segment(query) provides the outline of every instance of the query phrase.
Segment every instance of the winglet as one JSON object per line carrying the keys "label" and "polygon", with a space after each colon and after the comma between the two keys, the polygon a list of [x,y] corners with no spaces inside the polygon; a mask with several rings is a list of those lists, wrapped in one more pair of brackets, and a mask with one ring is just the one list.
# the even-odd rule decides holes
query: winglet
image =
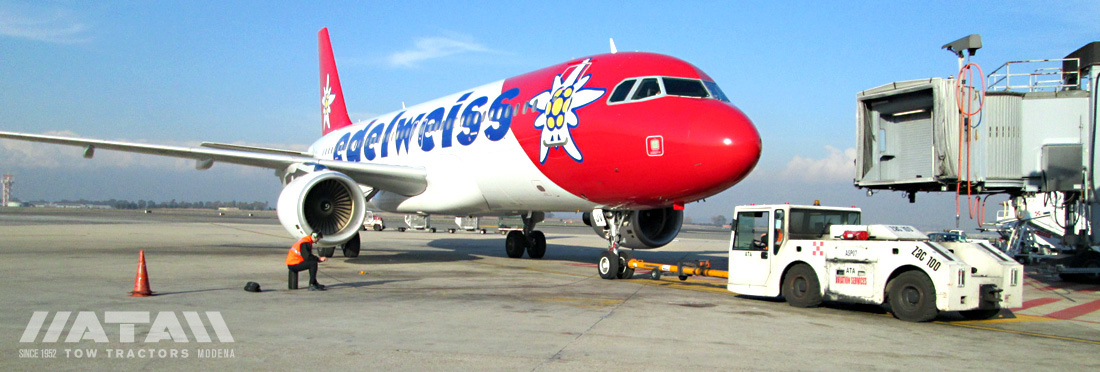
{"label": "winglet", "polygon": [[318,34],[321,100],[322,118],[322,134],[327,134],[332,131],[352,124],[347,112],[329,37],[327,28],[322,28]]}
{"label": "winglet", "polygon": [[617,53],[617,49],[615,44],[613,38],[609,38],[610,44],[610,52],[613,54]]}

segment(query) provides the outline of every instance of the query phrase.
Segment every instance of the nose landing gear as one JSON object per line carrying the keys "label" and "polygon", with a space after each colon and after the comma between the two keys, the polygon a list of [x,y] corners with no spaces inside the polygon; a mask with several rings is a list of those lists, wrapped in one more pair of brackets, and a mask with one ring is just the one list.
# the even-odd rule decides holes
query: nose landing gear
{"label": "nose landing gear", "polygon": [[630,219],[632,211],[609,211],[595,210],[592,215],[599,225],[602,220],[606,220],[606,237],[609,243],[609,249],[601,253],[597,267],[599,275],[603,279],[628,279],[633,277],[634,269],[626,264],[633,258],[630,252],[619,248],[622,236],[621,235],[622,226]]}

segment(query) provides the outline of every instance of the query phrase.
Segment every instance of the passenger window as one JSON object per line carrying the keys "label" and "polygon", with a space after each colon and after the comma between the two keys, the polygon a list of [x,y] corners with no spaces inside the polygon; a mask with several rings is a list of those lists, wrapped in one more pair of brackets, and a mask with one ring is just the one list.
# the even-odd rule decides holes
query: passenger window
{"label": "passenger window", "polygon": [[658,95],[661,94],[661,90],[656,78],[647,78],[642,80],[631,99],[633,100],[637,100]]}
{"label": "passenger window", "polygon": [[701,98],[707,98],[709,95],[701,80],[678,78],[662,77],[666,94],[676,96],[694,97]]}
{"label": "passenger window", "polygon": [[734,250],[766,250],[768,246],[769,212],[742,212],[737,215],[735,240],[733,247]]}
{"label": "passenger window", "polygon": [[609,102],[619,102],[624,100],[627,96],[634,85],[636,79],[629,79],[620,83],[615,89],[610,97]]}

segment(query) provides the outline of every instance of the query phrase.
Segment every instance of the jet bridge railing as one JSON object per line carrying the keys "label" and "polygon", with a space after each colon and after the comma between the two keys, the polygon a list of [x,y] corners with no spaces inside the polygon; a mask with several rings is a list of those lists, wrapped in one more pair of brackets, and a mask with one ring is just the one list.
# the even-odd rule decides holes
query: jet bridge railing
{"label": "jet bridge railing", "polygon": [[1066,81],[1080,81],[1078,71],[1064,71],[1061,66],[1066,62],[1071,62],[1077,67],[1081,61],[1077,58],[1050,59],[1011,61],[1005,63],[987,75],[988,86],[987,91],[1024,91],[1029,92],[1052,91],[1061,91],[1082,88],[1076,83],[1070,84]]}

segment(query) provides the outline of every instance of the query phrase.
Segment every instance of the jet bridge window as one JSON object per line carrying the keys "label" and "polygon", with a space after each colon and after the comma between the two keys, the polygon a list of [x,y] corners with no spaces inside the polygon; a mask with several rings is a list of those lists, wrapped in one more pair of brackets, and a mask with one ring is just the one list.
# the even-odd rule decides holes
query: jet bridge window
{"label": "jet bridge window", "polygon": [[629,93],[633,87],[636,79],[629,79],[620,83],[615,89],[610,97],[609,102],[619,102],[625,100]]}
{"label": "jet bridge window", "polygon": [[679,96],[703,98],[708,98],[709,96],[707,89],[703,85],[702,81],[694,79],[663,77],[663,83],[666,94],[674,96]]}
{"label": "jet bridge window", "polygon": [[657,78],[646,78],[641,81],[634,94],[631,98],[633,100],[638,100],[659,95],[662,93]]}

